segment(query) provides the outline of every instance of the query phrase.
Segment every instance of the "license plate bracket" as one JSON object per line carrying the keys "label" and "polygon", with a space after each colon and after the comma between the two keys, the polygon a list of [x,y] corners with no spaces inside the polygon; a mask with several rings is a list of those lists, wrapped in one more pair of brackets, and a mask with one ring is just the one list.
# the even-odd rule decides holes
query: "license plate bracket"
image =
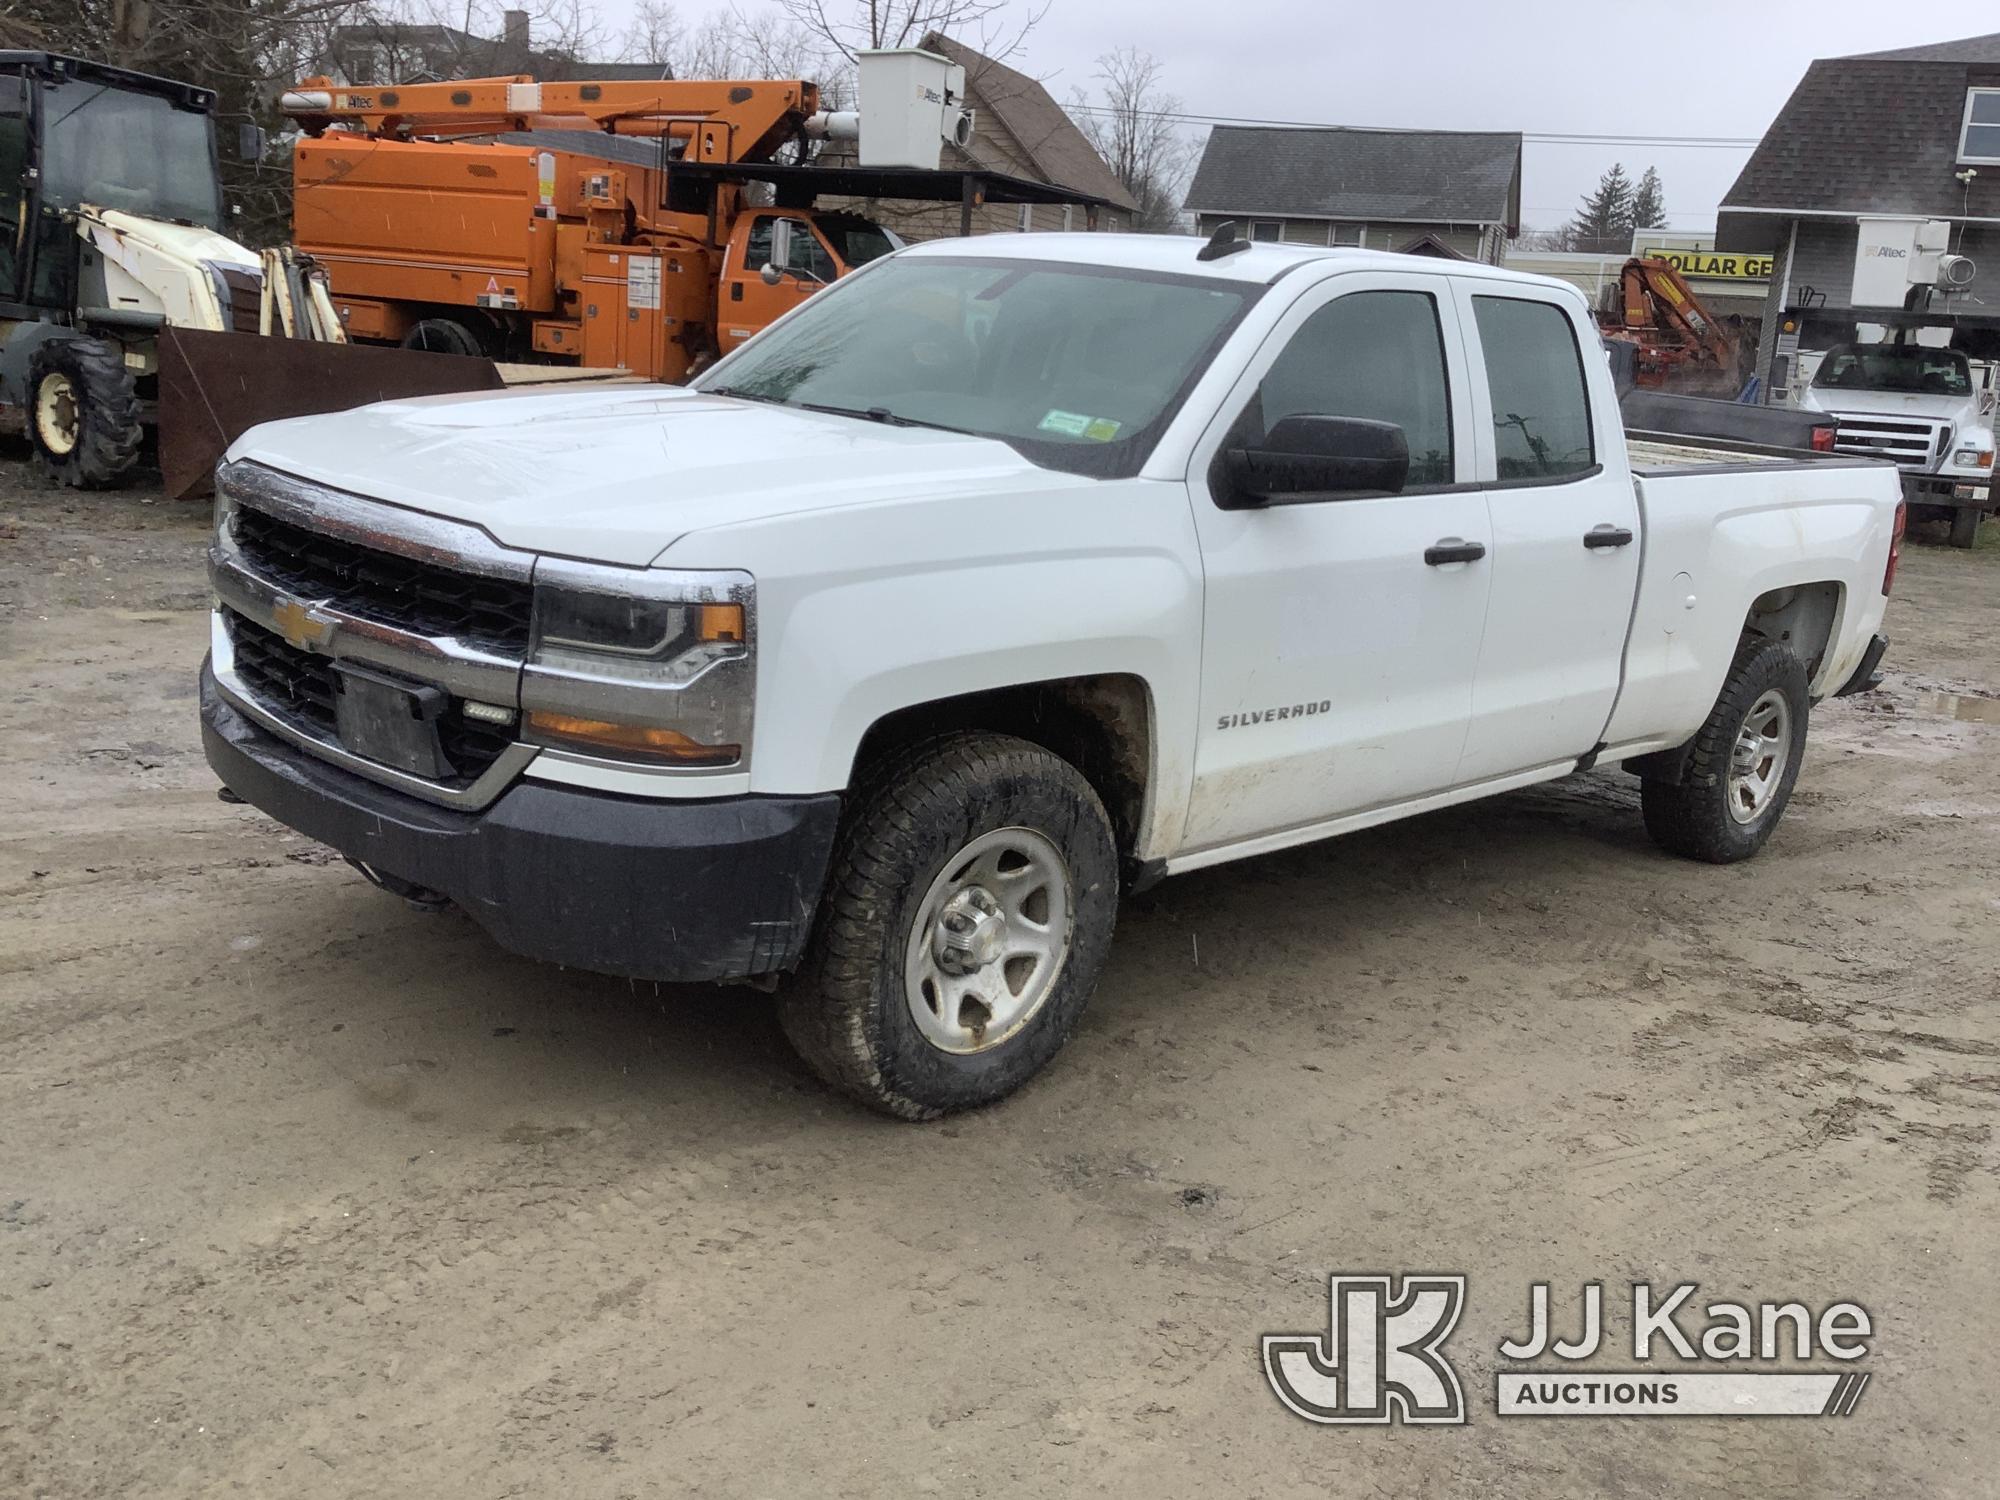
{"label": "license plate bracket", "polygon": [[454,769],[444,753],[439,734],[439,722],[450,704],[449,694],[434,685],[415,683],[363,667],[341,664],[335,671],[336,730],[343,747],[355,755],[428,779],[441,780],[454,775]]}

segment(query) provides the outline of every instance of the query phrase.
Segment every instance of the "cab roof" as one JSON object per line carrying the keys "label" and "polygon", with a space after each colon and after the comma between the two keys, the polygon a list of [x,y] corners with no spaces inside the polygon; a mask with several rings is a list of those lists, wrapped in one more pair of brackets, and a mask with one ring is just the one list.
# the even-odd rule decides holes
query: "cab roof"
{"label": "cab roof", "polygon": [[1307,263],[1336,263],[1344,269],[1408,272],[1418,265],[1437,273],[1525,285],[1571,289],[1568,282],[1468,261],[1451,261],[1365,249],[1303,246],[1264,241],[1249,242],[1249,248],[1209,261],[1196,258],[1208,239],[1199,236],[1092,232],[980,235],[974,241],[952,238],[924,241],[900,253],[907,255],[958,255],[1065,262],[1267,284]]}
{"label": "cab roof", "polygon": [[77,80],[121,90],[164,97],[183,108],[205,112],[212,110],[216,97],[213,90],[174,80],[101,63],[71,55],[39,50],[0,49],[0,74],[31,74],[49,81]]}

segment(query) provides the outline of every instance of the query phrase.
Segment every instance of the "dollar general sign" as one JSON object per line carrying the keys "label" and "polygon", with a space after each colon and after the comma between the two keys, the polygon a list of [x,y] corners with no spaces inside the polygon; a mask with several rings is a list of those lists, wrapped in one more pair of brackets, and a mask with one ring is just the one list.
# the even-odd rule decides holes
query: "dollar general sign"
{"label": "dollar general sign", "polygon": [[1685,250],[1658,249],[1646,252],[1650,257],[1668,261],[1686,276],[1743,279],[1768,278],[1772,273],[1774,261],[1772,256]]}

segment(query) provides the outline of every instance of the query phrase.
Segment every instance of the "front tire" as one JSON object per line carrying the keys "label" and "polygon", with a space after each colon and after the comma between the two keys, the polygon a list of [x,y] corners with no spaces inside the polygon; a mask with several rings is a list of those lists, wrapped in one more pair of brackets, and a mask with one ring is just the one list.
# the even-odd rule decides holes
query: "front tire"
{"label": "front tire", "polygon": [[836,852],[827,895],[806,967],[779,997],[785,1035],[819,1078],[884,1114],[915,1120],[982,1105],[1008,1095],[1049,1062],[1065,1043],[1097,983],[1116,923],[1118,858],[1110,821],[1095,791],[1075,767],[1043,748],[1005,735],[957,734],[914,744],[886,759],[858,790]]}
{"label": "front tire", "polygon": [[1742,648],[1715,706],[1695,738],[1680,783],[1644,780],[1640,792],[1645,825],[1654,841],[1669,852],[1710,863],[1730,863],[1749,858],[1761,849],[1783,815],[1803,761],[1810,699],[1805,667],[1787,647],[1775,642],[1762,642]]}
{"label": "front tire", "polygon": [[50,340],[35,351],[29,365],[27,424],[32,445],[48,472],[61,483],[83,489],[113,488],[126,482],[136,464],[143,437],[140,407],[133,378],[125,367],[121,349],[100,340],[78,337]]}

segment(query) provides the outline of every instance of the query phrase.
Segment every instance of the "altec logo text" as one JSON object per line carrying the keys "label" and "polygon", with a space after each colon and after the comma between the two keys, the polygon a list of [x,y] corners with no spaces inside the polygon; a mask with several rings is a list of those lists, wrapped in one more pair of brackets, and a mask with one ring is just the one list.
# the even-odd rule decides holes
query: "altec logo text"
{"label": "altec logo text", "polygon": [[[1658,1356],[1680,1361],[1669,1368],[1614,1370],[1573,1368],[1607,1348],[1603,1284],[1582,1287],[1573,1339],[1555,1336],[1548,1283],[1530,1286],[1527,1332],[1497,1346],[1505,1361],[1562,1361],[1529,1369],[1503,1369],[1496,1374],[1495,1409],[1501,1416],[1846,1416],[1855,1409],[1871,1377],[1851,1364],[1867,1356],[1873,1320],[1858,1303],[1837,1301],[1816,1313],[1802,1301],[1696,1304],[1697,1284],[1685,1282],[1662,1291],[1642,1282],[1631,1286],[1631,1358],[1642,1365]],[[1443,1348],[1465,1305],[1466,1278],[1459,1275],[1384,1275],[1332,1275],[1328,1333],[1266,1335],[1261,1344],[1266,1378],[1281,1402],[1298,1416],[1320,1424],[1462,1424],[1468,1419],[1460,1381]],[[1824,1358],[1847,1367],[1823,1371],[1795,1367]]]}

